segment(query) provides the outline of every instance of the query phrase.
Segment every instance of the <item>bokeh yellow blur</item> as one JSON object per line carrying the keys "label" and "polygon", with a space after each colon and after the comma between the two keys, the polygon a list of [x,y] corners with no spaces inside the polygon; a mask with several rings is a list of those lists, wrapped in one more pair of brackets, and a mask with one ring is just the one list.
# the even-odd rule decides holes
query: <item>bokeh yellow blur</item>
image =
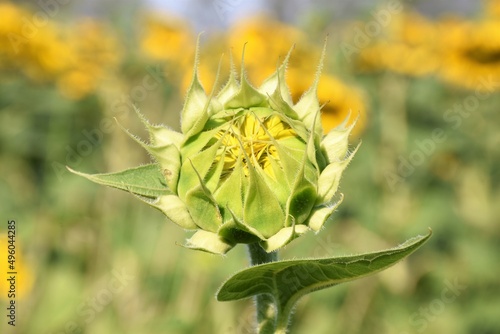
{"label": "bokeh yellow blur", "polygon": [[[4,245],[7,215],[18,222],[19,269],[18,334],[58,333],[209,334],[252,333],[252,302],[218,303],[213,297],[223,280],[248,264],[243,246],[222,259],[178,247],[185,232],[165,222],[163,216],[116,190],[98,187],[68,173],[65,165],[88,173],[115,171],[151,161],[117,126],[115,120],[147,140],[134,108],[152,120],[179,129],[180,110],[193,73],[196,44],[200,39],[198,74],[206,92],[216,91],[225,83],[232,65],[239,78],[242,64],[251,83],[258,87],[291,52],[286,79],[295,103],[313,84],[326,38],[326,55],[318,88],[323,128],[327,133],[343,122],[358,120],[351,136],[351,146],[364,142],[339,183],[345,200],[321,233],[308,235],[290,244],[280,255],[284,258],[328,256],[383,249],[432,227],[434,235],[428,244],[408,259],[385,273],[310,295],[297,305],[292,333],[400,334],[405,333],[500,333],[500,285],[498,280],[500,196],[500,5],[498,0],[479,1],[469,12],[458,12],[453,1],[443,1],[446,11],[428,10],[438,5],[379,1],[357,10],[333,3],[303,1],[303,8],[285,0],[269,2],[264,13],[235,16],[245,3],[221,1],[190,7],[190,11],[153,10],[144,4],[102,2],[101,6],[57,0],[17,2],[0,0],[0,229],[0,245]],[[0,248],[0,276],[6,271],[5,248]],[[0,307],[8,303],[3,282],[0,286]],[[0,333],[13,330],[2,319]],[[222,5],[232,20],[219,14]],[[202,30],[201,23],[207,18],[213,19]]]}
{"label": "bokeh yellow blur", "polygon": [[[26,261],[23,252],[24,245],[20,243],[14,237],[14,251],[13,258],[10,259],[12,266],[10,269],[9,262],[8,241],[13,239],[9,239],[7,233],[2,233],[0,236],[0,272],[2,276],[1,278],[0,291],[0,300],[10,300],[9,295],[20,301],[25,300],[30,297],[31,291],[35,280],[34,271]],[[13,276],[6,274],[9,272],[15,272],[15,280],[11,284],[7,279]],[[10,288],[13,284],[14,288]]]}

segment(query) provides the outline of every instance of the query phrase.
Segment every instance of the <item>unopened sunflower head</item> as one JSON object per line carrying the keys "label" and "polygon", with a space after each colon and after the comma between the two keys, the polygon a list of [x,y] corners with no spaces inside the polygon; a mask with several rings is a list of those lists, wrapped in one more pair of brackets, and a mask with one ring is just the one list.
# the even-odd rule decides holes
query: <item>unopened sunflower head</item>
{"label": "unopened sunflower head", "polygon": [[341,195],[334,199],[341,175],[355,153],[348,151],[348,136],[354,124],[339,126],[324,136],[319,117],[321,107],[317,98],[317,89],[322,60],[312,86],[294,106],[284,78],[289,54],[279,68],[257,89],[247,81],[243,64],[239,80],[233,67],[228,81],[217,94],[206,95],[197,77],[198,56],[197,52],[192,80],[182,112],[181,134],[163,126],[153,126],[140,116],[150,133],[150,143],[146,144],[134,137],[156,160],[168,189],[146,203],[162,211],[171,221],[188,230],[197,231],[186,243],[186,247],[214,253],[224,254],[238,243],[259,243],[268,252],[277,250],[308,230],[318,231],[343,199]]}
{"label": "unopened sunflower head", "polygon": [[348,136],[353,124],[336,128],[323,137],[319,114],[321,108],[316,96],[320,66],[315,83],[294,106],[284,79],[288,56],[282,65],[259,88],[255,88],[247,81],[243,67],[238,80],[233,68],[228,83],[216,94],[206,95],[199,81],[197,73],[198,59],[196,59],[192,81],[182,113],[181,133],[159,128],[151,129],[151,145],[148,149],[160,164],[172,194],[159,199],[151,204],[164,212],[172,221],[185,228],[198,230],[186,243],[187,247],[223,254],[239,243],[259,242],[267,252],[276,250],[308,230],[318,231],[342,200],[333,200],[342,173],[354,154],[348,152]]}

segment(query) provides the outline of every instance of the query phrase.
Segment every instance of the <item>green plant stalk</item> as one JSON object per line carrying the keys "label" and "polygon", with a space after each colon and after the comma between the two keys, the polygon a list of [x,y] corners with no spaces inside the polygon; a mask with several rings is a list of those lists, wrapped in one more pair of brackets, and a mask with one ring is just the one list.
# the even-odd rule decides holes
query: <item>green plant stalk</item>
{"label": "green plant stalk", "polygon": [[[276,311],[274,301],[272,296],[268,294],[260,294],[255,297],[256,310],[257,332],[259,334],[275,334]],[[252,243],[248,245],[248,249],[250,260],[252,266],[278,261],[278,251],[268,253],[257,243]]]}

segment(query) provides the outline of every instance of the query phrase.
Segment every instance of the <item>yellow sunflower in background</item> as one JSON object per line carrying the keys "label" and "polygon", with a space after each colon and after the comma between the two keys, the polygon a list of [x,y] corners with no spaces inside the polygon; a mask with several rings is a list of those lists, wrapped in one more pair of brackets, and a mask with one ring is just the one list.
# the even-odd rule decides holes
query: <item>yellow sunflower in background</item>
{"label": "yellow sunflower in background", "polygon": [[52,21],[48,20],[46,24],[42,25],[29,21],[35,17],[33,12],[8,3],[0,3],[0,71],[7,71],[17,70],[23,72],[31,81],[47,83],[55,83],[62,94],[66,97],[76,100],[95,92],[99,83],[117,64],[120,58],[120,52],[116,38],[111,34],[110,29],[103,24],[90,19],[79,21],[73,26],[63,26]]}
{"label": "yellow sunflower in background", "polygon": [[43,81],[50,80],[61,73],[70,66],[72,55],[71,49],[67,43],[60,38],[60,31],[56,25],[49,21],[46,24],[37,26],[33,20],[33,13],[9,2],[2,2],[0,5],[0,70],[4,71],[19,70],[29,78],[36,81]]}
{"label": "yellow sunflower in background", "polygon": [[111,74],[117,67],[121,58],[121,52],[118,41],[112,33],[110,28],[101,23],[91,19],[85,19],[78,22],[73,28],[68,36],[68,44],[71,48],[73,56],[71,65],[58,79],[57,83],[60,90],[66,97],[73,99],[79,99],[88,95],[96,91],[101,81]]}
{"label": "yellow sunflower in background", "polygon": [[325,133],[336,127],[346,120],[346,116],[350,115],[347,124],[350,124],[358,119],[351,133],[355,138],[363,132],[367,125],[367,111],[365,105],[365,99],[362,91],[354,87],[349,86],[338,79],[328,75],[324,75],[321,79],[318,89],[318,97],[319,101],[324,103],[321,114],[323,128]]}
{"label": "yellow sunflower in background", "polygon": [[[360,135],[366,127],[367,123],[367,113],[364,95],[361,90],[348,85],[331,75],[327,74],[323,74],[320,79],[318,87],[318,100],[323,107],[321,111],[321,116],[324,133],[328,133],[332,129],[341,124],[346,120],[349,115],[348,122],[349,124],[357,119],[357,122],[351,133],[355,137]],[[289,71],[287,80],[294,102],[298,101],[311,85],[313,78],[310,74],[291,68]]]}
{"label": "yellow sunflower in background", "polygon": [[[317,47],[306,46],[304,34],[296,28],[264,16],[260,16],[241,21],[234,26],[225,34],[217,34],[201,38],[202,48],[198,73],[202,84],[207,92],[211,91],[216,75],[216,70],[221,60],[221,73],[227,73],[230,65],[228,53],[231,51],[235,67],[239,69],[241,65],[241,52],[245,47],[245,69],[250,82],[257,86],[275,71],[278,65],[285,57],[294,43],[298,44],[290,62],[292,67],[305,65],[314,72],[314,67],[319,57]],[[185,92],[189,86],[192,74],[190,65],[184,72],[180,91]],[[219,79],[222,83],[228,77],[220,77]],[[226,55],[221,58],[222,54]]]}
{"label": "yellow sunflower in background", "polygon": [[436,52],[435,39],[437,30],[433,22],[416,13],[403,13],[394,17],[385,29],[384,33],[381,38],[377,38],[367,47],[361,48],[355,63],[357,69],[364,72],[369,71],[374,71],[387,70],[398,73],[413,76],[421,76],[433,74],[438,67],[440,62]]}
{"label": "yellow sunflower in background", "polygon": [[496,0],[485,0],[484,3],[484,13],[486,17],[488,17],[496,19],[500,19],[500,1]]}
{"label": "yellow sunflower in background", "polygon": [[[255,85],[258,85],[275,71],[280,61],[284,59],[290,49],[290,46],[295,44],[295,48],[289,64],[289,68],[299,68],[305,71],[310,71],[315,72],[315,68],[320,54],[320,49],[315,45],[311,45],[303,32],[295,27],[288,25],[266,16],[258,16],[240,22],[230,29],[227,38],[229,46],[236,50],[242,50],[245,45],[245,67],[247,70],[249,78]],[[240,66],[240,57],[235,57],[236,66]]]}
{"label": "yellow sunflower in background", "polygon": [[[15,299],[16,301],[27,297],[31,291],[34,281],[34,274],[29,266],[25,263],[22,252],[21,253],[22,248],[18,238],[16,238],[16,248],[14,269],[17,274],[15,276]],[[0,233],[0,300],[8,300],[13,298],[8,297],[10,289],[10,283],[6,280],[11,276],[6,273],[13,271],[9,268],[8,257],[8,240],[7,233]]]}
{"label": "yellow sunflower in background", "polygon": [[[268,17],[259,16],[239,23],[230,29],[226,36],[210,36],[201,51],[200,63],[198,68],[200,80],[207,92],[211,91],[215,78],[216,70],[222,54],[232,49],[234,63],[238,69],[241,65],[241,57],[239,53],[245,47],[245,68],[251,83],[258,86],[276,70],[279,62],[283,60],[290,50],[290,46],[296,44],[289,62],[286,80],[295,103],[313,82],[316,69],[317,62],[320,57],[321,46],[309,43],[305,35],[301,30]],[[318,89],[318,95],[320,103],[325,104],[321,115],[325,133],[343,122],[351,110],[350,122],[359,116],[358,122],[352,133],[356,136],[363,131],[366,125],[366,112],[363,95],[360,91],[347,85],[338,79],[330,75],[324,74],[321,78]],[[191,72],[187,71],[182,82],[181,92],[186,91],[191,79]],[[222,73],[226,73],[229,66],[229,57],[225,55],[222,59]],[[218,79],[222,82],[228,78],[222,77]]]}
{"label": "yellow sunflower in background", "polygon": [[500,20],[487,19],[477,22],[467,21],[457,18],[444,20],[439,23],[440,51],[440,55],[442,59],[442,65],[438,74],[444,81],[473,90],[490,90],[495,87],[488,85],[484,85],[484,81],[497,82],[500,80]]}
{"label": "yellow sunflower in background", "polygon": [[142,52],[146,57],[170,63],[172,68],[176,68],[182,71],[187,68],[191,68],[196,38],[191,27],[188,22],[180,18],[170,15],[150,14],[144,17],[143,30],[141,36],[140,47]]}

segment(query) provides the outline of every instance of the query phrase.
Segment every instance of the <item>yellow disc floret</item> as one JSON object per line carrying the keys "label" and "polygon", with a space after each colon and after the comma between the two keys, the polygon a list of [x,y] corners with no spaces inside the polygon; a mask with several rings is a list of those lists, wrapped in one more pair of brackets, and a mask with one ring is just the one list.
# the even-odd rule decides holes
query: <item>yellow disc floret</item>
{"label": "yellow disc floret", "polygon": [[260,119],[253,113],[249,113],[235,118],[227,131],[219,131],[215,136],[218,141],[222,137],[222,144],[218,152],[215,163],[219,162],[221,158],[224,159],[224,163],[222,175],[222,179],[226,178],[232,172],[239,161],[243,161],[243,169],[246,176],[249,174],[248,165],[259,166],[265,173],[274,178],[274,174],[270,159],[279,162],[278,152],[275,146],[275,142],[285,138],[297,136],[295,132],[289,125],[285,123],[277,116],[273,115],[266,118]]}

